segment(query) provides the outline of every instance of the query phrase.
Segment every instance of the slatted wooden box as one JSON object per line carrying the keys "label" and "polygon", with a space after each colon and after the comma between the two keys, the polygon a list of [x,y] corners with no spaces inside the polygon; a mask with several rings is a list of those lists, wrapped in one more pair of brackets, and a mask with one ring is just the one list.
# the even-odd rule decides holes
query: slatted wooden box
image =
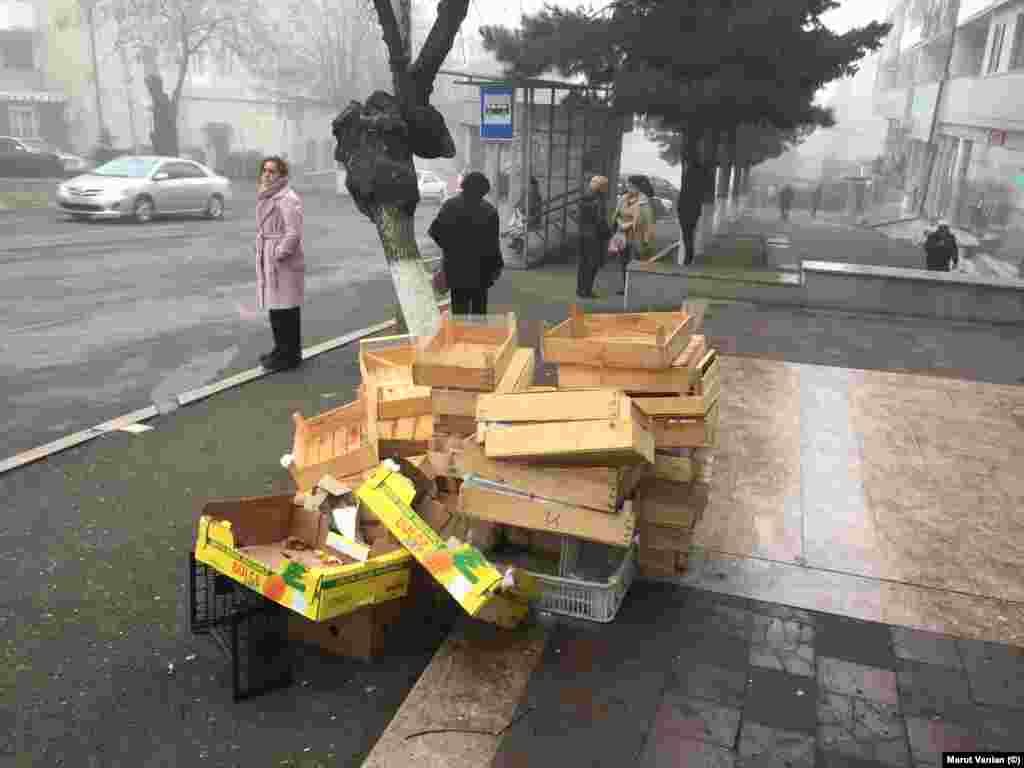
{"label": "slatted wooden box", "polygon": [[487,457],[492,459],[523,460],[565,465],[620,466],[654,461],[654,440],[650,421],[621,390],[595,389],[582,391],[530,392],[484,395],[478,402],[477,413],[478,427],[477,438],[483,441]]}
{"label": "slatted wooden box", "polygon": [[553,465],[533,465],[521,462],[490,459],[474,438],[437,438],[432,441],[430,457],[431,463],[448,474],[460,476],[474,476],[500,484],[509,490],[539,498],[591,509],[615,515],[640,480],[642,473],[638,467],[568,467]]}
{"label": "slatted wooden box", "polygon": [[441,328],[433,337],[418,339],[413,367],[413,383],[420,386],[460,389],[482,392],[494,392],[510,364],[517,345],[517,327],[515,313],[504,316],[461,316],[454,318],[448,314],[442,315]]}
{"label": "slatted wooden box", "polygon": [[[459,389],[433,388],[431,392],[431,411],[434,417],[434,431],[436,435],[467,436],[476,432],[476,406],[480,392]],[[519,347],[514,350],[510,363],[494,392],[503,393],[522,391],[531,386],[535,376],[536,358],[535,349]]]}
{"label": "slatted wooden box", "polygon": [[557,382],[559,390],[604,387],[618,388],[632,396],[648,396],[652,395],[675,396],[690,394],[700,383],[699,363],[707,352],[706,339],[703,335],[692,335],[682,352],[675,358],[671,366],[659,369],[632,368],[628,369],[608,366],[559,363],[557,367]]}
{"label": "slatted wooden box", "polygon": [[289,469],[298,490],[311,491],[325,474],[339,479],[357,474],[374,467],[379,463],[376,447],[369,438],[366,415],[365,401],[361,398],[353,402],[307,419],[297,412],[292,416],[295,427],[292,452],[293,461]]}
{"label": "slatted wooden box", "polygon": [[414,337],[406,335],[367,339],[360,342],[359,358],[362,381],[360,392],[364,396],[376,390],[377,419],[397,419],[431,414],[431,387],[415,385],[413,381],[413,368],[416,346]]}
{"label": "slatted wooden box", "polygon": [[661,370],[669,368],[685,349],[690,339],[691,318],[685,311],[620,314],[583,314],[577,305],[571,305],[569,319],[545,332],[543,340],[543,353],[546,361],[562,364],[609,367],[613,368]]}

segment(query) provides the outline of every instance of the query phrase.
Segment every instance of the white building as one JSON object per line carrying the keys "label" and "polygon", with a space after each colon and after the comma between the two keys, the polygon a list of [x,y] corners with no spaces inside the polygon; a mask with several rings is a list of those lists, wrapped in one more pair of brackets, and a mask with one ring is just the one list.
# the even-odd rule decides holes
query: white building
{"label": "white building", "polygon": [[922,209],[929,217],[948,217],[956,224],[982,234],[998,235],[1004,256],[1024,253],[1024,0],[1001,2],[990,0],[897,0],[887,14],[894,27],[886,43],[875,89],[875,112],[889,121],[886,149],[891,158],[905,168],[907,211]]}

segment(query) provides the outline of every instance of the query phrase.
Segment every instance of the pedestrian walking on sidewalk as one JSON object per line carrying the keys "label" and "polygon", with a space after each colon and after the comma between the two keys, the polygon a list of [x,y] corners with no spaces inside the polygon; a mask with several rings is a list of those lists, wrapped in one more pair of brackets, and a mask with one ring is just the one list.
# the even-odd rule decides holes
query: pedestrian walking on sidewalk
{"label": "pedestrian walking on sidewalk", "polygon": [[274,341],[273,351],[259,357],[263,367],[271,371],[292,369],[300,365],[302,360],[300,310],[304,298],[303,205],[300,197],[289,185],[289,170],[287,162],[277,155],[262,160],[258,189],[256,249],[258,301],[260,309],[268,309]]}
{"label": "pedestrian walking on sidewalk", "polygon": [[500,276],[504,266],[500,245],[500,222],[497,210],[484,198],[490,190],[490,183],[482,173],[473,171],[466,175],[459,194],[444,203],[427,231],[442,251],[442,267],[447,285],[451,292],[451,308],[453,314],[486,315],[488,292]]}
{"label": "pedestrian walking on sidewalk", "polygon": [[623,288],[616,293],[623,296],[625,291],[627,267],[630,261],[643,257],[649,257],[654,244],[655,232],[655,218],[649,199],[643,192],[645,185],[649,187],[649,183],[644,176],[630,176],[627,181],[627,191],[621,199],[614,216],[616,231],[621,231],[625,239],[625,247],[621,252],[620,260]]}
{"label": "pedestrian walking on sidewalk", "polygon": [[794,196],[794,190],[789,184],[785,184],[779,192],[778,197],[780,212],[781,221],[788,221],[791,208]]}
{"label": "pedestrian walking on sidewalk", "polygon": [[958,265],[958,245],[955,237],[950,230],[946,222],[940,222],[936,229],[928,234],[924,243],[927,269],[931,271],[949,271]]}
{"label": "pedestrian walking on sidewalk", "polygon": [[684,265],[692,265],[695,255],[695,233],[703,210],[703,194],[707,178],[705,170],[700,163],[694,162],[687,171],[684,187],[677,200],[677,214],[682,236],[684,251]]}
{"label": "pedestrian walking on sidewalk", "polygon": [[811,196],[811,215],[812,219],[816,219],[817,213],[821,206],[823,195],[823,189],[821,184],[817,184],[814,189]]}
{"label": "pedestrian walking on sidewalk", "polygon": [[609,179],[604,176],[595,176],[590,179],[589,189],[580,202],[580,240],[578,259],[577,298],[596,298],[593,289],[595,279],[607,253],[608,245],[612,235],[605,196],[609,186]]}

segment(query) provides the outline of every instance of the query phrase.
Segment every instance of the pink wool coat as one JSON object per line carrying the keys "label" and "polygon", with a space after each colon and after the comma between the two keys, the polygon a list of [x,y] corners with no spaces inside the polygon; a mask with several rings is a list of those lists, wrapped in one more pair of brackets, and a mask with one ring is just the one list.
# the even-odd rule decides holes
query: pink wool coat
{"label": "pink wool coat", "polygon": [[260,309],[285,309],[297,307],[303,303],[305,266],[302,242],[303,220],[302,201],[298,194],[288,186],[284,186],[278,193],[259,201],[257,209],[258,232],[256,241],[258,304]]}

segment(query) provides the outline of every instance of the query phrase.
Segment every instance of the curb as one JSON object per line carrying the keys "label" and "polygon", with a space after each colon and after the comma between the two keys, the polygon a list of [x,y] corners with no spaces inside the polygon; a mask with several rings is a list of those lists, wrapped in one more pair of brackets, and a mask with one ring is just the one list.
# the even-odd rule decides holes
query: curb
{"label": "curb", "polygon": [[[258,366],[217,382],[187,391],[160,403],[156,403],[37,447],[25,451],[0,461],[0,475],[86,442],[112,431],[121,431],[159,415],[170,413],[183,406],[198,402],[218,393],[267,376],[272,372]],[[386,321],[357,330],[304,349],[301,356],[304,361],[345,346],[366,337],[397,325],[397,317]],[[440,309],[450,305],[450,298],[438,303]]]}

